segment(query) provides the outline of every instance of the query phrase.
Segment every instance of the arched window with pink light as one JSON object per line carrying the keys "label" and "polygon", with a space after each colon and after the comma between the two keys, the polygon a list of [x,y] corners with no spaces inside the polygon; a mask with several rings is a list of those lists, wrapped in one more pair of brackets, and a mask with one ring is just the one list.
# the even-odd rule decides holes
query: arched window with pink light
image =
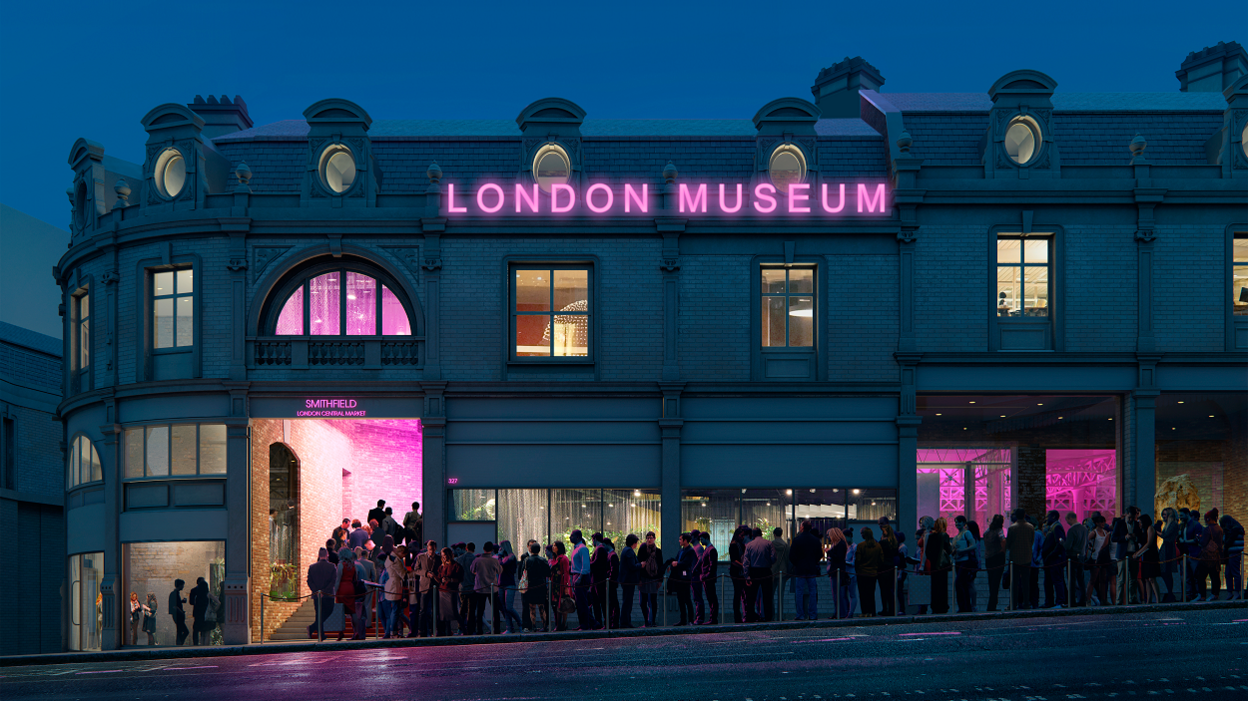
{"label": "arched window with pink light", "polygon": [[409,336],[413,334],[410,308],[392,280],[378,272],[357,268],[319,266],[308,271],[296,282],[283,285],[284,301],[275,307],[278,311],[272,327],[275,336]]}

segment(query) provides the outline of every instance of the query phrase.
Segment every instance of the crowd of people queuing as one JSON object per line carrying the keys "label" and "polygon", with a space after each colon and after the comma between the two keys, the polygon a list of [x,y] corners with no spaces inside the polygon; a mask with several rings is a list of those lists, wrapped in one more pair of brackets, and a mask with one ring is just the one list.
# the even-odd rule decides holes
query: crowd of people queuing
{"label": "crowd of people queuing", "polygon": [[[1243,526],[1214,509],[1204,514],[1186,509],[1165,509],[1156,522],[1134,506],[1111,521],[1096,511],[1080,523],[1077,514],[1048,511],[1043,525],[1017,508],[1008,528],[998,514],[983,533],[976,522],[958,515],[952,532],[946,518],[921,517],[913,552],[886,516],[858,530],[830,526],[822,534],[813,521],[803,521],[793,539],[785,541],[781,527],[766,535],[761,528],[742,525],[731,535],[726,564],[734,623],[774,621],[777,587],[787,586],[794,599],[797,620],[816,620],[821,579],[829,578],[835,617],[876,616],[889,616],[907,613],[908,608],[939,614],[950,611],[948,583],[952,572],[957,612],[979,611],[976,579],[984,571],[988,581],[987,611],[999,610],[1003,590],[1012,609],[1039,608],[1042,580],[1045,608],[1219,598],[1223,567],[1231,599],[1242,598]],[[387,637],[417,637],[568,630],[569,614],[576,613],[577,630],[633,627],[634,603],[639,607],[642,627],[659,625],[661,590],[676,598],[677,626],[714,624],[720,622],[720,554],[709,533],[696,530],[680,534],[678,552],[666,559],[653,533],[627,535],[620,546],[599,532],[586,539],[580,530],[545,545],[531,539],[517,552],[510,541],[445,545],[423,540],[423,520],[416,502],[400,524],[381,500],[364,523],[344,518],[309,569],[307,583],[318,602],[319,617],[307,630],[313,637],[338,603],[350,618],[354,636],[361,639],[375,614]],[[1179,577],[1188,590],[1176,593],[1174,579],[1185,562],[1188,570]]]}

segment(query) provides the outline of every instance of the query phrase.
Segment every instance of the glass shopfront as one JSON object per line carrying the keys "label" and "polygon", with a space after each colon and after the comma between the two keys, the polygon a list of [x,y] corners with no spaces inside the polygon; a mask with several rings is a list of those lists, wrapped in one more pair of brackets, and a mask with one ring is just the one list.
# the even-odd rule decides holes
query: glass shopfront
{"label": "glass shopfront", "polygon": [[[184,541],[180,542],[135,543],[124,544],[125,584],[123,592],[123,632],[125,645],[220,645],[222,641],[220,625],[224,618],[225,543],[220,541]],[[141,609],[137,627],[131,625],[131,593],[135,594],[139,603],[150,608],[155,603],[154,627],[145,628]],[[181,631],[170,605],[177,580],[182,580],[183,587],[177,597],[186,600],[183,604],[186,632]]]}
{"label": "glass shopfront", "polygon": [[769,540],[775,528],[783,528],[784,538],[791,539],[801,521],[808,520],[821,532],[833,527],[841,528],[876,524],[882,515],[896,521],[897,505],[896,490],[849,487],[829,488],[796,488],[689,490],[682,491],[681,526],[686,532],[695,529],[711,533],[712,543],[726,547],[739,524],[760,529]]}
{"label": "glass shopfront", "polygon": [[571,530],[581,530],[587,540],[592,533],[601,532],[620,549],[625,538],[630,532],[642,537],[651,530],[661,539],[661,501],[657,490],[630,489],[565,488],[558,489],[456,489],[449,492],[449,532],[455,534],[457,524],[495,525],[496,542],[509,540],[518,554],[530,538],[544,545],[559,540],[567,544]]}
{"label": "glass shopfront", "polygon": [[1019,505],[1030,515],[1042,520],[1046,511],[1074,512],[1082,519],[1098,511],[1108,517],[1120,512],[1119,426],[1123,423],[1119,398],[1106,396],[919,396],[918,412],[922,417],[917,458],[918,516],[944,517],[951,523],[960,514],[978,523],[982,532],[998,513],[1008,522],[1011,509]]}
{"label": "glass shopfront", "polygon": [[101,634],[103,626],[102,594],[100,588],[104,565],[102,552],[74,554],[69,557],[69,614],[68,649],[72,651],[99,650],[101,646]]}

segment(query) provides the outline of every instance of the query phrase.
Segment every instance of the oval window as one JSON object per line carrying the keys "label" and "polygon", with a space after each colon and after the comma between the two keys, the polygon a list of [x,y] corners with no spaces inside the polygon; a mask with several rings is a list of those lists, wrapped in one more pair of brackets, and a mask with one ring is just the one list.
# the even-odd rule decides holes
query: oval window
{"label": "oval window", "polygon": [[327,147],[322,153],[319,168],[321,177],[325,186],[335,193],[340,194],[346,192],[353,185],[356,175],[356,170],[354,154],[348,147],[339,144]]}
{"label": "oval window", "polygon": [[1017,164],[1025,164],[1031,161],[1039,151],[1042,140],[1038,124],[1029,117],[1020,116],[1013,119],[1007,128],[1004,140],[1004,146],[1008,156]]}
{"label": "oval window", "polygon": [[538,150],[534,158],[532,170],[533,177],[543,191],[550,192],[552,184],[565,184],[569,182],[571,173],[570,161],[565,151],[559,145],[548,143]]}
{"label": "oval window", "polygon": [[184,188],[187,173],[186,162],[180,151],[174,148],[169,148],[164,150],[158,158],[155,170],[155,179],[158,191],[165,198],[172,199],[178,196]]}
{"label": "oval window", "polygon": [[801,151],[792,146],[784,145],[776,148],[769,161],[769,175],[778,192],[787,193],[790,184],[802,182],[806,173],[806,166],[804,157]]}

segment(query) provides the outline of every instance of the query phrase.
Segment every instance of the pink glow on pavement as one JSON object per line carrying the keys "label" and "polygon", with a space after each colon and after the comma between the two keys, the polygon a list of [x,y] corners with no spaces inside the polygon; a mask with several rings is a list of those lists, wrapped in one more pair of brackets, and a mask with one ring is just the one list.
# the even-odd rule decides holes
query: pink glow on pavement
{"label": "pink glow on pavement", "polygon": [[707,210],[707,188],[706,184],[701,184],[697,186],[696,194],[691,197],[688,185],[685,183],[680,183],[678,187],[679,195],[679,210],[681,213],[692,212],[700,212],[705,213]]}
{"label": "pink glow on pavement", "polygon": [[719,205],[722,212],[731,214],[740,211],[744,203],[743,185],[739,183],[736,184],[736,196],[735,205],[731,208],[726,204],[725,185],[721,183],[719,186]]}
{"label": "pink glow on pavement", "polygon": [[[586,190],[585,197],[585,201],[587,206],[592,212],[600,214],[609,211],[614,203],[614,194],[608,185],[603,183],[595,183]],[[595,206],[593,198],[596,192],[604,192],[606,197],[605,202],[602,206]]]}
{"label": "pink glow on pavement", "polygon": [[811,210],[809,206],[803,203],[809,202],[809,183],[791,183],[788,190],[787,207],[789,213],[809,213]]}
{"label": "pink glow on pavement", "polygon": [[516,213],[522,213],[522,203],[530,208],[530,212],[537,213],[539,210],[539,184],[533,183],[531,187],[531,195],[524,185],[516,183],[514,188],[515,192],[515,209]]}
{"label": "pink glow on pavement", "polygon": [[844,210],[846,197],[845,192],[845,183],[839,183],[839,204],[834,208],[830,207],[828,201],[828,183],[821,184],[821,196],[822,206],[825,212],[832,214],[839,213]]}
{"label": "pink glow on pavement", "polygon": [[776,188],[772,185],[768,183],[759,183],[755,188],[753,205],[756,211],[765,214],[775,212],[777,205],[776,200],[774,196],[776,192]]}
{"label": "pink glow on pavement", "polygon": [[467,206],[455,207],[455,187],[453,183],[447,183],[448,193],[447,197],[448,205],[448,212],[453,214],[458,213],[467,213]]}
{"label": "pink glow on pavement", "polygon": [[626,213],[631,213],[631,205],[634,201],[642,213],[648,213],[648,184],[641,184],[642,191],[639,197],[632,184],[625,184],[624,208]]}
{"label": "pink glow on pavement", "polygon": [[[570,211],[574,208],[576,200],[576,194],[574,188],[568,184],[556,183],[551,185],[551,213],[565,213]],[[559,199],[560,193],[564,193],[568,196],[568,201],[566,205],[559,205]]]}

